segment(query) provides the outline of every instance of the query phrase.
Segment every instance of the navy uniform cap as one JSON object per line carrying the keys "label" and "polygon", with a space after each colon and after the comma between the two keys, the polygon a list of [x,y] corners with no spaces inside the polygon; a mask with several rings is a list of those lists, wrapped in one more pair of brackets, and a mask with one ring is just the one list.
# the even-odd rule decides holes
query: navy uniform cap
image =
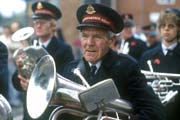
{"label": "navy uniform cap", "polygon": [[127,27],[134,27],[135,25],[134,21],[130,19],[124,21],[124,25],[125,29]]}
{"label": "navy uniform cap", "polygon": [[130,13],[123,13],[122,16],[123,20],[129,20],[127,19],[133,20],[134,18],[132,14]]}
{"label": "navy uniform cap", "polygon": [[154,37],[158,36],[158,35],[157,31],[151,31],[147,33],[147,36]]}
{"label": "navy uniform cap", "polygon": [[156,29],[156,24],[150,24],[143,26],[142,29],[145,30],[151,30],[151,31]]}
{"label": "navy uniform cap", "polygon": [[35,19],[50,19],[52,18],[57,20],[60,19],[61,15],[62,16],[60,9],[58,8],[54,5],[44,1],[38,1],[40,2],[35,2],[32,6],[32,10],[34,14],[33,14],[32,18]]}
{"label": "navy uniform cap", "polygon": [[122,19],[120,15],[114,10],[113,9],[106,6],[99,4],[93,3],[91,4],[86,4],[79,7],[77,11],[77,18],[79,22],[79,26],[78,24],[77,29],[82,29],[84,27],[96,27],[106,29],[111,31],[115,33],[117,33],[121,32],[124,26],[123,20]]}
{"label": "navy uniform cap", "polygon": [[166,11],[164,12],[168,13],[169,12],[174,12],[180,19],[180,10],[175,8],[168,8],[164,10]]}

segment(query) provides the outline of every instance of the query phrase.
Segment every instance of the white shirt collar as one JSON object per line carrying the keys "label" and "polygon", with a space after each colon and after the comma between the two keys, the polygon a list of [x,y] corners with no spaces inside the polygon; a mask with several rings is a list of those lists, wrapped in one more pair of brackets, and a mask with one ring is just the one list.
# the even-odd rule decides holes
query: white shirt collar
{"label": "white shirt collar", "polygon": [[101,65],[102,61],[100,61],[95,64],[91,64],[93,63],[88,62],[90,67],[93,65],[97,67],[95,68],[97,68],[95,72],[96,74],[99,69]]}
{"label": "white shirt collar", "polygon": [[168,47],[166,47],[163,43],[161,44],[163,53],[165,56],[167,54],[168,50],[172,50],[177,46],[177,42],[173,44]]}
{"label": "white shirt collar", "polygon": [[39,40],[39,45],[41,46],[44,45],[42,46],[47,47],[51,40],[51,39],[46,40],[48,41],[42,42]]}

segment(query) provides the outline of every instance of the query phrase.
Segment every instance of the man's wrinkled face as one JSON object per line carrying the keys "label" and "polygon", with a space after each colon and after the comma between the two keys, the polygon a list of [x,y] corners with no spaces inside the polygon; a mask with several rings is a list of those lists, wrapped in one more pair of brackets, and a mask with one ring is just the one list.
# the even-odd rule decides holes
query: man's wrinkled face
{"label": "man's wrinkled face", "polygon": [[108,31],[103,29],[91,27],[86,27],[82,29],[81,34],[81,41],[83,56],[84,57],[86,61],[91,62],[93,64],[94,64],[101,60],[105,55],[108,51],[109,50],[109,46],[111,42],[110,37],[108,37]]}
{"label": "man's wrinkled face", "polygon": [[121,33],[121,37],[126,40],[127,39],[133,36],[133,28],[131,27],[124,27],[124,28]]}

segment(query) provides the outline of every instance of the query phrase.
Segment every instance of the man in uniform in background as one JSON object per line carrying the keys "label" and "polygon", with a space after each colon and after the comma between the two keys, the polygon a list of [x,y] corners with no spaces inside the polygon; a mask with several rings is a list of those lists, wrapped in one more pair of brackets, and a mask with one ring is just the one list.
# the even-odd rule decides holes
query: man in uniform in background
{"label": "man in uniform in background", "polygon": [[[132,104],[134,111],[132,120],[164,120],[164,114],[162,105],[160,101],[153,91],[151,87],[146,84],[146,80],[143,74],[141,74],[139,66],[136,60],[130,56],[122,54],[119,54],[111,49],[110,50],[110,46],[112,41],[111,37],[115,34],[121,32],[123,28],[124,24],[122,19],[120,15],[114,10],[108,7],[104,6],[100,4],[92,4],[86,4],[79,7],[77,11],[77,17],[79,24],[77,27],[80,33],[80,37],[82,48],[82,52],[83,56],[80,60],[76,60],[69,63],[64,69],[63,76],[69,79],[78,83],[82,84],[82,83],[79,77],[73,74],[73,70],[78,67],[80,71],[89,84],[89,85],[93,85],[105,79],[112,78],[116,85],[122,99],[128,100]],[[64,119],[67,120],[73,120],[71,119]]]}
{"label": "man in uniform in background", "polygon": [[125,20],[124,21],[124,28],[120,34],[120,37],[119,35],[121,42],[120,48],[122,52],[122,53],[127,54],[133,57],[138,61],[140,60],[141,56],[143,53],[147,48],[146,43],[142,40],[138,38],[134,37],[133,26],[134,28],[135,24],[133,20],[129,19]]}
{"label": "man in uniform in background", "polygon": [[150,25],[147,25],[143,27],[143,31],[146,37],[146,42],[148,49],[147,47],[147,51],[149,49],[151,49],[155,47],[160,43],[160,39],[158,31],[156,29],[156,25],[152,24],[148,24]]}
{"label": "man in uniform in background", "polygon": [[[37,37],[37,39],[32,42],[36,42],[32,44],[36,44],[43,47],[54,59],[56,64],[56,69],[59,74],[61,74],[61,73],[64,68],[64,64],[74,59],[71,47],[63,41],[56,38],[55,35],[56,30],[57,26],[57,20],[59,20],[61,16],[61,11],[55,5],[49,4],[51,3],[40,1],[42,2],[35,2],[32,6],[33,15],[32,16],[35,33],[35,34]],[[14,73],[13,81],[15,88],[26,93],[29,81],[21,75],[20,75],[17,70],[15,74]],[[25,115],[24,120],[27,120],[31,118],[28,115],[25,106]],[[48,113],[46,113],[39,119],[46,120],[48,119]],[[18,68],[18,62],[20,63],[21,61],[16,61]],[[31,99],[35,99],[37,98],[33,98]]]}

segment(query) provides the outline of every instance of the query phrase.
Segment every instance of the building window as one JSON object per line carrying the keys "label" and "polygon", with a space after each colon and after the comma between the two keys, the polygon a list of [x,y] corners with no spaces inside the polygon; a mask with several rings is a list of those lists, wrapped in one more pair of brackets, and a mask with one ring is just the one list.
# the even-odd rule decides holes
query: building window
{"label": "building window", "polygon": [[99,3],[113,8],[116,8],[116,0],[82,0],[83,5],[84,4],[91,3]]}
{"label": "building window", "polygon": [[84,0],[84,3],[96,3],[97,0]]}
{"label": "building window", "polygon": [[112,0],[100,0],[100,3],[104,5],[109,6],[109,7],[112,6],[111,2],[112,4]]}

